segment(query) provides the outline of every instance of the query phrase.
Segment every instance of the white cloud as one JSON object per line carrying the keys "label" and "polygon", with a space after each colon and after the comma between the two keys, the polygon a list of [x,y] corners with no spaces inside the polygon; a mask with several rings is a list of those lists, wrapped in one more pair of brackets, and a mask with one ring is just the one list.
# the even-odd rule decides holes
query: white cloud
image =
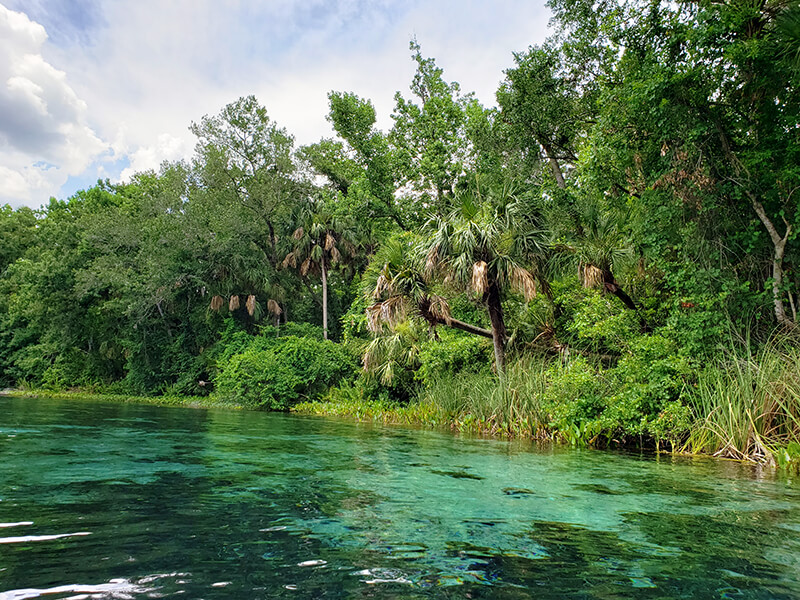
{"label": "white cloud", "polygon": [[[58,165],[45,175],[73,173],[90,158],[96,159],[80,181],[91,180],[87,173],[124,179],[137,170],[157,167],[161,161],[187,157],[196,143],[187,126],[241,96],[254,93],[276,121],[304,144],[332,134],[325,117],[329,90],[352,91],[375,102],[381,128],[390,128],[396,90],[407,95],[414,68],[407,45],[412,35],[417,38],[425,55],[435,57],[448,79],[461,82],[463,91],[475,91],[483,104],[491,104],[503,69],[513,65],[512,52],[544,40],[549,14],[542,3],[523,0],[267,0],[247,3],[240,0],[119,0],[111,3],[86,0],[2,0],[32,14],[59,35],[47,42],[45,30],[20,13],[10,13],[19,24],[17,37],[27,36],[27,42],[13,41],[14,60],[6,58],[11,42],[0,40],[0,64],[14,65],[15,73],[0,71],[3,82],[13,76],[23,79],[11,85],[18,103],[16,123],[28,122],[29,136],[17,136],[16,152]],[[121,172],[109,172],[126,157],[131,164]],[[102,153],[101,139],[108,141],[108,153]]]}
{"label": "white cloud", "polygon": [[45,29],[22,13],[11,11],[0,4],[0,165],[0,202],[40,204],[57,191],[70,175],[82,173],[106,147],[86,122],[87,106],[68,84],[66,74],[49,64],[41,55],[47,36]]}
{"label": "white cloud", "polygon": [[157,170],[161,163],[165,161],[175,161],[184,158],[191,153],[192,146],[184,139],[165,133],[159,135],[154,145],[140,147],[129,155],[130,165],[121,172],[119,179],[126,180],[138,172],[149,170]]}

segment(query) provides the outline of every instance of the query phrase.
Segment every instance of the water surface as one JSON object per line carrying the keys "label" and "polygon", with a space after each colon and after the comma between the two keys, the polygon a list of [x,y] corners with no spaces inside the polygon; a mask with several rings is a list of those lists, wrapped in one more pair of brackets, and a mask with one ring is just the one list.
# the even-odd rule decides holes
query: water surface
{"label": "water surface", "polygon": [[455,437],[444,433],[353,424],[334,420],[256,413],[0,398],[0,600],[128,598],[653,598],[800,598],[800,487],[790,479],[733,463],[582,450],[541,448],[518,442]]}

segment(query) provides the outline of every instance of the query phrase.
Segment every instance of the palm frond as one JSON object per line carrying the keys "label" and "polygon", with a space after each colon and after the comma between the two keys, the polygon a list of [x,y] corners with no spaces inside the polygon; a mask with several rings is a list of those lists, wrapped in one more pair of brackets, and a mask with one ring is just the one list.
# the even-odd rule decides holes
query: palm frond
{"label": "palm frond", "polygon": [[278,302],[274,299],[269,299],[267,305],[267,309],[272,315],[276,316],[280,316],[283,312]]}
{"label": "palm frond", "polygon": [[526,269],[525,269],[516,265],[512,267],[511,278],[511,282],[513,287],[522,294],[526,301],[532,300],[537,295],[536,281],[532,274]]}
{"label": "palm frond", "polygon": [[485,294],[489,287],[487,267],[488,267],[487,263],[481,260],[474,263],[472,268],[471,287],[476,294],[481,295]]}

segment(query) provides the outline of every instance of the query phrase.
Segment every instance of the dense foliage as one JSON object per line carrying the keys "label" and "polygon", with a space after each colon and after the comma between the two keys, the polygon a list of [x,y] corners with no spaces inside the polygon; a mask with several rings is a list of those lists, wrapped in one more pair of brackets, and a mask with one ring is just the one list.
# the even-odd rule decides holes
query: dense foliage
{"label": "dense foliage", "polygon": [[[333,389],[332,397],[389,402],[452,396],[462,400],[444,410],[451,421],[478,420],[488,428],[582,441],[671,443],[738,456],[777,454],[786,463],[800,440],[800,392],[795,374],[800,264],[800,4],[793,0],[744,1],[550,0],[555,34],[544,44],[517,53],[497,92],[497,108],[486,108],[451,82],[415,41],[410,47],[417,69],[407,98],[398,92],[391,131],[378,130],[373,103],[348,92],[331,92],[329,119],[339,137],[300,148],[253,97],[244,97],[190,126],[199,143],[192,163],[173,163],[120,184],[102,183],[39,209],[0,209],[0,385],[79,387],[136,394],[214,394],[247,405],[280,410]],[[762,410],[740,401],[739,441],[719,422],[720,400],[708,383],[740,379],[743,359],[761,376],[761,361],[774,367],[763,388]],[[765,410],[781,415],[759,430]],[[709,437],[702,443],[695,424],[705,422]],[[361,374],[354,372],[353,356],[363,357]]]}

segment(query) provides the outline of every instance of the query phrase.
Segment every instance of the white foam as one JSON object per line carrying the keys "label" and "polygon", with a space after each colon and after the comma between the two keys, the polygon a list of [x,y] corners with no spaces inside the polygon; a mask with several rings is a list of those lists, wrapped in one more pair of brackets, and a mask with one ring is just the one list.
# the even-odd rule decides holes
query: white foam
{"label": "white foam", "polygon": [[124,597],[128,594],[141,592],[145,590],[136,586],[125,580],[113,580],[108,583],[96,585],[73,584],[44,589],[30,588],[0,592],[0,600],[26,600],[36,598],[47,595],[68,593],[79,594],[79,596],[70,597],[75,600],[88,597],[87,594],[109,593],[113,595],[110,597]]}
{"label": "white foam", "polygon": [[[6,544],[39,541],[46,541],[77,536],[86,536],[91,535],[91,532],[75,532],[77,533],[62,534],[30,536],[24,536],[0,538],[0,544]],[[0,596],[0,600],[2,600],[2,596]]]}
{"label": "white foam", "polygon": [[320,566],[327,564],[327,561],[323,560],[307,560],[309,561],[304,561],[297,564],[297,566],[303,567],[307,567]]}

